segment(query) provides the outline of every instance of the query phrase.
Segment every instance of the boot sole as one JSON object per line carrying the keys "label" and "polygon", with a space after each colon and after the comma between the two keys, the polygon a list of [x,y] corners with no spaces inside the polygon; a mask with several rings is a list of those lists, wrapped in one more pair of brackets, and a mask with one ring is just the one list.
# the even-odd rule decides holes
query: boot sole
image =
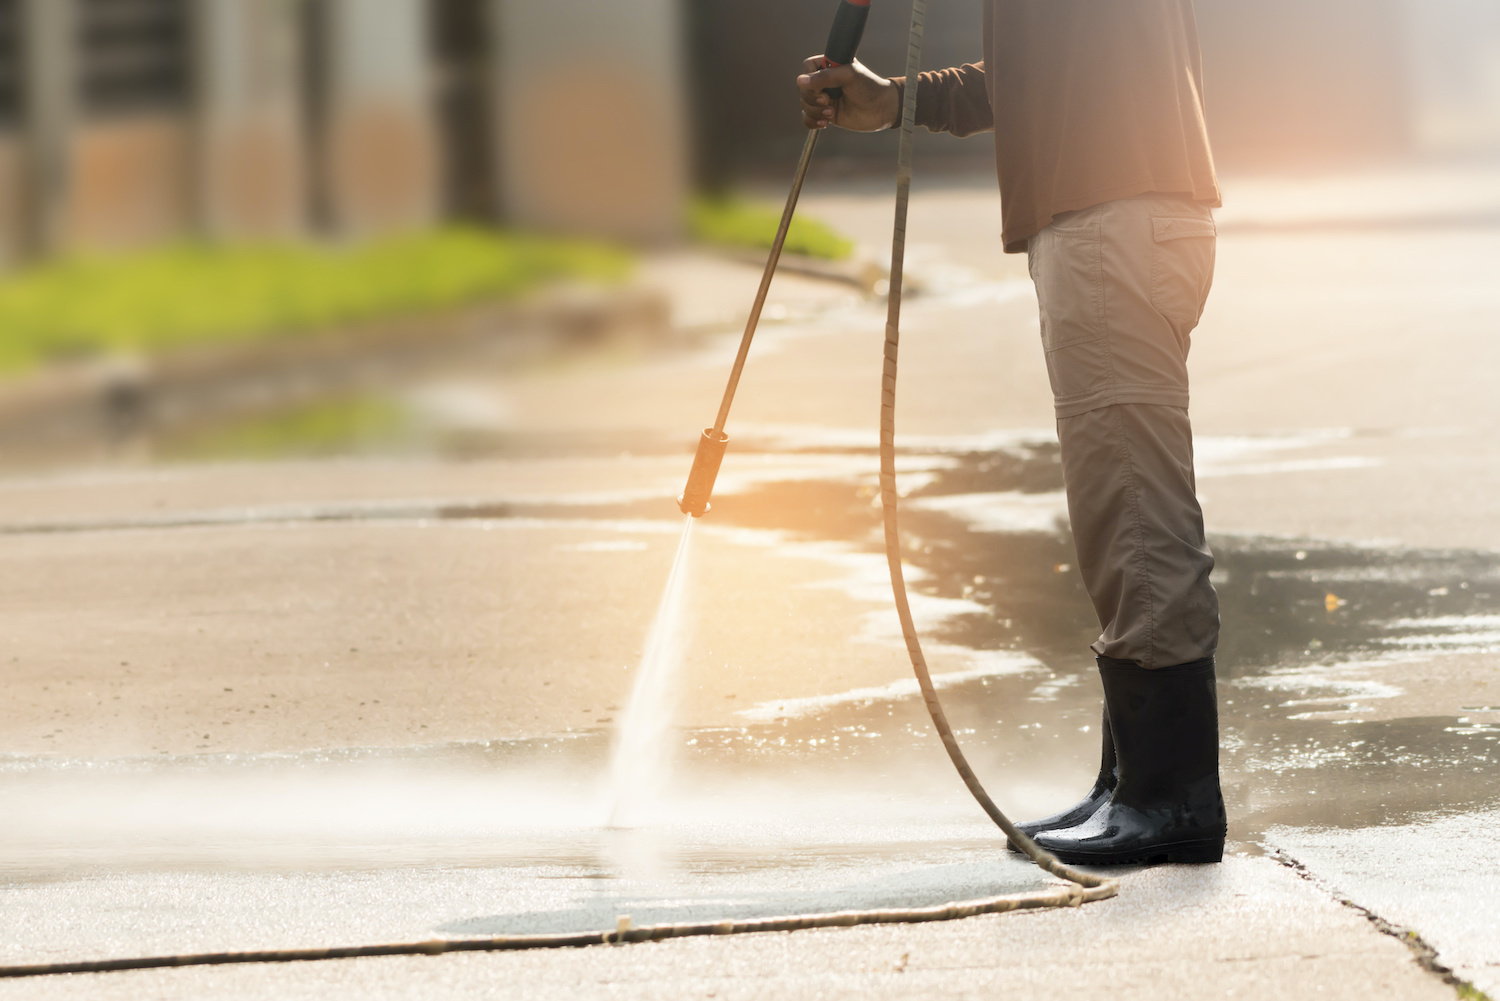
{"label": "boot sole", "polygon": [[1058,860],[1067,864],[1107,866],[1166,863],[1189,864],[1210,864],[1222,862],[1224,839],[1197,839],[1111,852],[1056,850],[1051,852]]}

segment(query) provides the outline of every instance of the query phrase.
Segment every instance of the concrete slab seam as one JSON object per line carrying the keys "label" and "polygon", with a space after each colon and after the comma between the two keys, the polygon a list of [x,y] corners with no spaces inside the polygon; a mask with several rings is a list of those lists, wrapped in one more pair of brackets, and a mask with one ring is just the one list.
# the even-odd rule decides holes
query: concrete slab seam
{"label": "concrete slab seam", "polygon": [[1418,965],[1455,989],[1459,997],[1473,1001],[1489,1001],[1488,995],[1457,975],[1452,969],[1439,960],[1437,951],[1416,930],[1394,924],[1368,908],[1351,899],[1311,871],[1300,861],[1279,847],[1263,843],[1262,847],[1267,850],[1270,858],[1329,895],[1337,902],[1361,915],[1383,934],[1396,939],[1407,947]]}

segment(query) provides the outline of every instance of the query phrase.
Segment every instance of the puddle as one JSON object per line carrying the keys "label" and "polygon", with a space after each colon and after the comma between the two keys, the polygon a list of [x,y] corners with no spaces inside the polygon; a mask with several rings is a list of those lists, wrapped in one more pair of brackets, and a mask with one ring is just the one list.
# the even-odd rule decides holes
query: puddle
{"label": "puddle", "polygon": [[[1500,710],[1457,687],[1446,713],[1400,714],[1406,671],[1417,681],[1431,655],[1500,652],[1500,554],[1421,550],[1249,537],[1213,537],[1224,626],[1219,656],[1226,784],[1239,841],[1255,841],[1272,824],[1363,826],[1394,823],[1417,812],[1473,810],[1495,803],[1500,756]],[[1095,758],[1100,693],[1087,647],[1098,632],[1062,517],[1060,468],[1055,443],[1031,440],[984,452],[907,452],[907,465],[921,468],[904,503],[902,523],[907,560],[922,572],[913,590],[929,598],[970,603],[973,611],[947,615],[926,640],[1026,659],[1042,670],[979,676],[950,685],[945,699],[984,775],[1088,773]],[[857,692],[779,713],[770,705],[747,711],[744,731],[686,736],[694,754],[731,760],[808,755],[893,764],[932,740],[919,699]],[[880,512],[873,474],[757,484],[716,498],[715,525],[781,532],[788,539],[834,541],[866,554],[880,552]],[[1210,444],[1218,476],[1264,466],[1263,456],[1343,437],[1332,431],[1297,441],[1242,439]],[[631,517],[652,517],[648,502],[630,507]],[[846,448],[824,450],[831,458],[869,453]],[[755,725],[780,714],[779,731]]]}

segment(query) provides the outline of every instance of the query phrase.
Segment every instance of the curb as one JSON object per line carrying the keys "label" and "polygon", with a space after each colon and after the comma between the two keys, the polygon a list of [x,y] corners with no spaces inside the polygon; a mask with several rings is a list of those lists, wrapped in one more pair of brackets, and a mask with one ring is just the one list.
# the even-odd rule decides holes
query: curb
{"label": "curb", "polygon": [[188,348],[155,356],[111,357],[54,365],[0,385],[0,447],[12,457],[87,450],[112,450],[141,433],[265,412],[334,394],[387,386],[437,366],[470,360],[511,366],[565,349],[608,343],[661,342],[670,332],[670,305],[662,293],[638,289],[602,289],[564,286],[517,302],[473,304],[444,311],[385,319],[255,341]]}

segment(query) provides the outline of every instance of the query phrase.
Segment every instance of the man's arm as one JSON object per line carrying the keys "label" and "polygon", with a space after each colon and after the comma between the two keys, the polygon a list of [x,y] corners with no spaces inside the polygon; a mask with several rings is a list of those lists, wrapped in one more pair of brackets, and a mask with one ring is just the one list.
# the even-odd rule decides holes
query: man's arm
{"label": "man's arm", "polygon": [[[994,130],[994,120],[986,83],[985,64],[981,62],[920,73],[915,122],[933,132],[947,132],[960,137]],[[905,77],[891,80],[900,95],[904,99]]]}
{"label": "man's arm", "polygon": [[[802,103],[803,122],[809,128],[825,128],[830,125],[861,132],[879,131],[899,124],[905,84],[905,78],[888,79],[878,76],[857,61],[850,65],[819,69],[823,57],[808,58],[797,81]],[[959,137],[993,130],[993,115],[986,86],[984,62],[921,73],[917,100],[916,123],[934,132],[949,132]],[[836,104],[823,91],[831,87],[842,87],[843,96]]]}

